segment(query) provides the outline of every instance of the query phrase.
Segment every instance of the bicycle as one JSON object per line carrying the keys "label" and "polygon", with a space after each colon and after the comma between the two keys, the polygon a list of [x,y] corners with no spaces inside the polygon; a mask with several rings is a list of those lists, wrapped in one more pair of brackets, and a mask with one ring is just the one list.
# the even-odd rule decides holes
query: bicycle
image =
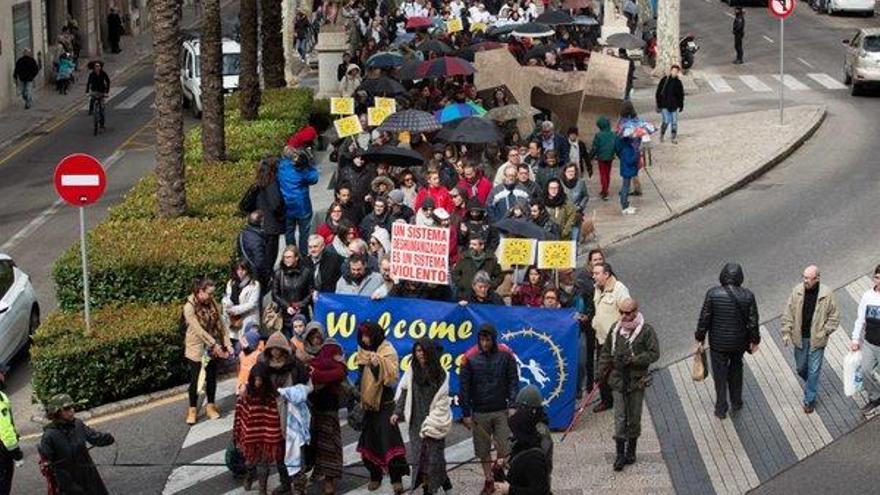
{"label": "bicycle", "polygon": [[96,137],[100,129],[104,129],[105,125],[105,109],[104,100],[106,96],[104,93],[96,92],[91,92],[90,102],[91,114],[93,118],[93,132]]}

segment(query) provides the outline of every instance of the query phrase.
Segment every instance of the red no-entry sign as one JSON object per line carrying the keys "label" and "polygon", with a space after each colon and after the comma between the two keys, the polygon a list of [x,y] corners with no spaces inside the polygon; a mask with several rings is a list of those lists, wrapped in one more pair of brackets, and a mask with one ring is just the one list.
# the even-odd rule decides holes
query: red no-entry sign
{"label": "red no-entry sign", "polygon": [[85,206],[96,202],[104,193],[106,186],[106,177],[103,167],[97,159],[89,155],[80,153],[67,156],[57,165],[54,175],[54,182],[56,191],[61,198],[68,203],[75,206]]}
{"label": "red no-entry sign", "polygon": [[796,1],[794,0],[768,0],[768,8],[771,14],[780,19],[785,19],[793,12]]}

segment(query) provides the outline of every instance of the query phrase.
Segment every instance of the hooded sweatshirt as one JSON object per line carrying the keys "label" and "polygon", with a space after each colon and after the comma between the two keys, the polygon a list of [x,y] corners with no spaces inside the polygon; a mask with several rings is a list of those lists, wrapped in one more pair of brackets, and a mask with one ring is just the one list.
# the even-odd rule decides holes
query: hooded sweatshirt
{"label": "hooded sweatshirt", "polygon": [[609,161],[613,160],[615,153],[616,134],[611,129],[610,121],[604,116],[600,116],[597,120],[596,124],[599,130],[593,139],[590,155],[601,161]]}
{"label": "hooded sweatshirt", "polygon": [[502,411],[513,407],[518,389],[519,375],[515,356],[510,352],[505,352],[499,349],[496,330],[490,326],[485,326],[479,330],[479,335],[488,335],[492,340],[492,346],[488,351],[484,351],[477,343],[475,352],[467,351],[468,359],[462,364],[459,385],[459,396],[463,417],[470,417],[473,412],[493,412]]}

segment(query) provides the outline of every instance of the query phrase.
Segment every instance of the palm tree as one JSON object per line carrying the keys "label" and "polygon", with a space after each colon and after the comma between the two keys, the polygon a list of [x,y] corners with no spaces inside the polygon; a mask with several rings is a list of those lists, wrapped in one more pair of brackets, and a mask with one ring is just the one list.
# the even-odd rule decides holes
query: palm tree
{"label": "palm tree", "polygon": [[243,120],[255,120],[258,116],[261,97],[258,70],[258,59],[257,0],[240,0],[240,15],[241,57],[241,68],[239,84],[239,92],[240,112]]}
{"label": "palm tree", "polygon": [[200,61],[201,85],[203,109],[202,122],[202,134],[203,160],[207,162],[222,161],[225,157],[224,103],[222,65],[223,61],[222,46],[222,29],[220,13],[220,0],[205,0],[202,21],[202,38],[200,44]]}
{"label": "palm tree", "polygon": [[283,42],[282,35],[282,17],[281,0],[260,0],[261,14],[261,39],[262,69],[265,87],[270,88],[280,88],[285,86]]}
{"label": "palm tree", "polygon": [[151,7],[153,43],[155,66],[154,83],[156,94],[156,161],[158,214],[164,218],[173,218],[183,215],[186,210],[186,201],[184,157],[184,142],[182,104],[182,93],[180,79],[180,58],[181,42],[180,27],[182,4],[181,0],[152,0]]}

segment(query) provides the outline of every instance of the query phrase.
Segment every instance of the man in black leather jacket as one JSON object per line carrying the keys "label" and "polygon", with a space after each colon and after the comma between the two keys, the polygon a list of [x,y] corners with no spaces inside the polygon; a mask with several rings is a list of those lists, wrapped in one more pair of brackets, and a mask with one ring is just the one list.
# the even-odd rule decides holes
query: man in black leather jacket
{"label": "man in black leather jacket", "polygon": [[711,366],[716,392],[715,415],[720,419],[725,419],[728,411],[728,388],[731,406],[735,412],[742,408],[743,353],[747,351],[753,353],[757,351],[760,339],[758,310],[754,295],[750,290],[742,287],[744,277],[741,265],[734,263],[727,263],[720,274],[720,285],[712,288],[706,293],[695,335],[697,347],[702,346],[708,332],[709,336]]}

